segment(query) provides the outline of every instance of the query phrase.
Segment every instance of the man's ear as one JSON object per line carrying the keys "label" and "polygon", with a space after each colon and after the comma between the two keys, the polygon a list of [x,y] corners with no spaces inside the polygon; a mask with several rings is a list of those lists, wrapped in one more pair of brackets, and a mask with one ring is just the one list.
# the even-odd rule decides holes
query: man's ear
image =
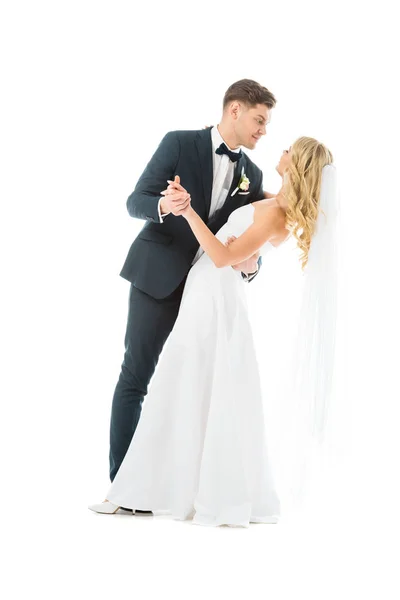
{"label": "man's ear", "polygon": [[241,107],[239,103],[240,102],[234,101],[230,106],[229,111],[233,119],[234,117],[235,121],[238,117],[240,113]]}

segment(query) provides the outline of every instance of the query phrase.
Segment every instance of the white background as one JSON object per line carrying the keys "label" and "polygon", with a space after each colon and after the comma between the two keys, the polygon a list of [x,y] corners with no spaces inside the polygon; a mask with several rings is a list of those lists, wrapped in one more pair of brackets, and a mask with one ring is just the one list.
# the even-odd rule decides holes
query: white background
{"label": "white background", "polygon": [[[399,330],[398,255],[399,183],[397,63],[398,33],[393,2],[221,2],[203,3],[71,2],[13,2],[3,2],[0,17],[1,71],[1,184],[2,500],[2,536],[6,552],[7,598],[154,598],[168,594],[176,598],[310,598],[399,597],[393,570],[398,560],[398,474]],[[122,360],[129,284],[118,275],[129,247],[143,223],[130,219],[124,203],[163,135],[171,129],[194,129],[219,122],[223,93],[232,82],[245,77],[257,79],[279,99],[267,133],[250,157],[263,169],[265,190],[276,192],[280,183],[274,169],[281,152],[300,135],[315,136],[331,148],[340,171],[345,224],[346,299],[345,390],[338,400],[349,422],[343,425],[342,455],[310,501],[307,511],[276,526],[253,526],[247,530],[201,528],[164,519],[97,516],[86,505],[103,499],[108,488],[108,431],[112,396]],[[248,289],[265,390],[274,391],[284,370],[292,310],[296,305],[299,278],[289,251],[264,262],[263,272]],[[277,413],[272,394],[266,396],[272,425]],[[271,448],[278,442],[275,428],[270,425]],[[288,314],[288,322],[273,316],[284,308]]]}

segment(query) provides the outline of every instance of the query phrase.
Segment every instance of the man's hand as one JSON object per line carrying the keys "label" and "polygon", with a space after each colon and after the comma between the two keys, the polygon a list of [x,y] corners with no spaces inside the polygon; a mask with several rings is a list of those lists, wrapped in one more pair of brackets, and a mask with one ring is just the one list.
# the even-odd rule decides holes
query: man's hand
{"label": "man's hand", "polygon": [[[260,255],[259,251],[245,261],[241,263],[232,266],[233,269],[244,273],[247,275],[250,273],[255,273],[258,269],[258,260]],[[224,245],[228,247],[233,241],[237,239],[235,236],[230,236]]]}
{"label": "man's hand", "polygon": [[169,184],[166,190],[164,190],[160,193],[165,197],[161,201],[160,208],[162,214],[171,213],[177,216],[182,216],[190,204],[190,194],[180,184],[180,177],[176,174],[174,181],[167,180]]}

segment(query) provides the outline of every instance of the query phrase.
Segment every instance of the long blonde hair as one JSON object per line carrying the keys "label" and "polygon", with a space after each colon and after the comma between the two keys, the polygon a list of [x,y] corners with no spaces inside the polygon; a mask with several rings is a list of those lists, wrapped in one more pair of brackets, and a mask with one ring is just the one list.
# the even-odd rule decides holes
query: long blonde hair
{"label": "long blonde hair", "polygon": [[308,137],[299,137],[292,146],[291,160],[284,177],[284,194],[287,200],[286,219],[286,226],[295,238],[301,253],[300,259],[304,270],[307,263],[312,236],[314,232],[318,215],[322,172],[324,166],[333,162],[333,157],[329,149],[315,139]]}

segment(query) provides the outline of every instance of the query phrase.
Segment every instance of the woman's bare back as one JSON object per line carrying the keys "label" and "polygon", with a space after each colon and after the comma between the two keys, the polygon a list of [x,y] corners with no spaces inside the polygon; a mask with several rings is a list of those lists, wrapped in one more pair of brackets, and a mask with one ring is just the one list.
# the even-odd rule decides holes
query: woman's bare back
{"label": "woman's bare back", "polygon": [[284,211],[275,198],[269,198],[252,203],[255,210],[255,218],[260,217],[267,219],[270,226],[272,224],[273,233],[269,240],[272,245],[276,247],[285,241],[288,237],[288,231],[286,228],[286,216]]}

